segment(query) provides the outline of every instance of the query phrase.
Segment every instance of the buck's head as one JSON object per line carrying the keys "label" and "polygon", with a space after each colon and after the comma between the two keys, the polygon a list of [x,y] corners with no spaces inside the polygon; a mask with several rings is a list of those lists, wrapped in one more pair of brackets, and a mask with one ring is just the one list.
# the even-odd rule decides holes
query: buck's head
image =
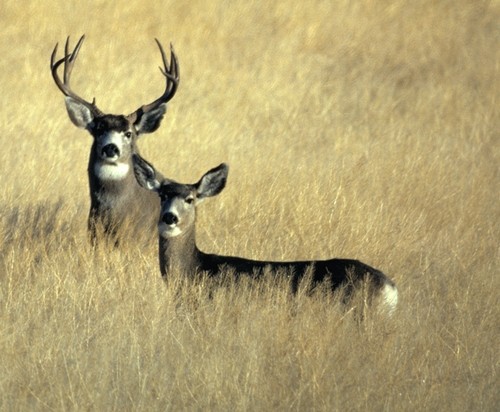
{"label": "buck's head", "polygon": [[228,170],[228,166],[224,163],[204,174],[198,182],[194,184],[184,184],[178,183],[169,179],[161,179],[153,166],[135,153],[133,157],[134,171],[139,185],[158,194],[161,200],[161,208],[158,226],[160,236],[164,238],[171,238],[182,234],[193,228],[196,216],[196,206],[206,198],[217,195],[224,189],[227,180]]}
{"label": "buck's head", "polygon": [[[164,67],[161,71],[166,78],[166,87],[163,95],[150,104],[142,106],[134,112],[128,115],[121,115],[105,114],[96,106],[95,99],[91,102],[86,101],[71,90],[70,84],[70,77],[73,66],[84,39],[82,35],[73,51],[69,54],[69,37],[66,42],[64,57],[55,62],[57,44],[51,56],[51,71],[56,84],[66,97],[65,101],[69,117],[76,126],[88,130],[94,139],[91,155],[91,161],[96,175],[101,178],[108,179],[120,178],[126,174],[131,164],[131,155],[136,152],[136,141],[139,136],[156,131],[160,125],[166,110],[167,103],[174,95],[177,89],[179,81],[179,70],[176,55],[171,47],[170,66],[159,40],[156,40],[161,53]],[[64,63],[63,81],[57,73],[58,67]]]}

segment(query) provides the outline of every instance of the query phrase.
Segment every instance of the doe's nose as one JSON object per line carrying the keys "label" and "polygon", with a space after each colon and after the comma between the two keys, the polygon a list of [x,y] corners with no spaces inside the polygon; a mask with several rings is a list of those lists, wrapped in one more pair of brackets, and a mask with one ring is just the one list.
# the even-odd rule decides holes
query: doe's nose
{"label": "doe's nose", "polygon": [[174,214],[170,212],[166,212],[168,213],[163,214],[162,218],[162,222],[163,222],[168,225],[173,225],[178,223],[178,217]]}
{"label": "doe's nose", "polygon": [[102,155],[105,157],[112,158],[120,155],[120,152],[117,146],[116,145],[111,143],[106,145],[102,148]]}

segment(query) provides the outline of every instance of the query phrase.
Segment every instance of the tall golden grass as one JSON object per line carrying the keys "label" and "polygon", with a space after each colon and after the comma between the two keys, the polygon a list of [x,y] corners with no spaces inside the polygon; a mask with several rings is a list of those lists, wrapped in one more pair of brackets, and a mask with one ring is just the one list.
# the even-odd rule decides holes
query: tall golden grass
{"label": "tall golden grass", "polygon": [[[4,0],[0,14],[1,170],[3,193],[0,205],[0,410],[389,410],[499,410],[499,368],[500,162],[499,2],[471,0],[266,2],[262,1],[36,2]],[[281,282],[261,281],[213,287],[207,282],[193,283],[176,274],[166,286],[160,279],[156,251],[129,244],[118,250],[90,249],[86,236],[86,221],[89,202],[86,169],[91,137],[71,124],[48,68],[52,47],[70,34],[74,42],[84,32],[87,36],[73,75],[73,89],[111,113],[128,113],[157,97],[164,87],[153,37],[174,42],[181,64],[181,85],[159,132],[140,141],[141,153],[168,177],[194,183],[205,171],[225,160],[231,167],[227,189],[199,209],[198,242],[205,251],[263,259],[355,257],[383,270],[398,283],[401,301],[391,321],[373,315],[358,325],[328,294],[290,296]]]}

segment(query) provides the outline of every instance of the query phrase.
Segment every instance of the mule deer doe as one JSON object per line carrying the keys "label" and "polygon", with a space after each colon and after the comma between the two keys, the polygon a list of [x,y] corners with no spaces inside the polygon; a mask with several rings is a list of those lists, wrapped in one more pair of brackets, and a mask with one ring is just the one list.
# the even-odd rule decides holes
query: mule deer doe
{"label": "mule deer doe", "polygon": [[[171,45],[170,66],[160,41],[156,40],[161,54],[164,67],[159,69],[166,78],[166,86],[162,95],[152,103],[142,106],[129,115],[104,114],[96,105],[95,100],[88,102],[73,92],[70,86],[70,75],[85,37],[82,35],[71,54],[69,50],[69,37],[67,38],[63,57],[56,61],[57,43],[51,56],[51,70],[54,81],[64,95],[68,115],[74,124],[89,131],[93,138],[88,164],[88,173],[91,202],[88,220],[88,229],[94,244],[98,228],[102,230],[108,239],[118,242],[119,230],[134,217],[143,223],[150,222],[152,229],[156,223],[153,217],[159,206],[158,198],[139,186],[132,171],[132,154],[139,154],[136,142],[140,135],[157,131],[166,111],[166,105],[175,95],[179,82],[179,68],[177,58]],[[58,67],[64,64],[63,79],[58,76]]]}
{"label": "mule deer doe", "polygon": [[348,301],[355,291],[362,290],[367,291],[367,302],[380,298],[385,305],[383,309],[390,314],[396,307],[398,295],[394,282],[381,272],[357,260],[345,259],[282,262],[258,261],[237,257],[224,256],[204,253],[196,245],[195,234],[196,206],[206,198],[217,195],[225,188],[228,172],[228,165],[222,164],[209,171],[195,184],[182,184],[161,177],[152,165],[139,156],[133,156],[135,176],[141,186],[158,194],[161,200],[161,210],[158,224],[159,236],[159,258],[161,274],[165,280],[172,268],[179,269],[183,273],[207,272],[212,275],[224,270],[233,271],[236,276],[244,273],[257,276],[267,269],[274,271],[284,271],[289,274],[292,287],[294,292],[310,267],[312,271],[312,285],[329,280],[332,290],[341,289],[344,294],[344,301]]}

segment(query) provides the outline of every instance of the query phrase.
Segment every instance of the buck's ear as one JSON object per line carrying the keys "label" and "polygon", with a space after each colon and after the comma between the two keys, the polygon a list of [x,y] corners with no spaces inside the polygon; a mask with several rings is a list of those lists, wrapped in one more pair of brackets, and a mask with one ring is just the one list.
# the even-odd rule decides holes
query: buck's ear
{"label": "buck's ear", "polygon": [[134,123],[134,125],[139,135],[140,134],[145,134],[154,132],[158,129],[165,114],[167,109],[167,104],[160,104],[159,106],[147,112],[143,112],[141,108],[137,112],[137,118]]}
{"label": "buck's ear", "polygon": [[79,102],[71,97],[66,97],[65,101],[68,114],[72,122],[78,127],[85,128],[95,119],[90,109],[85,105]]}
{"label": "buck's ear", "polygon": [[156,170],[153,166],[140,156],[137,154],[133,154],[132,158],[133,160],[134,173],[137,181],[140,186],[148,190],[157,191],[161,185],[158,179]]}
{"label": "buck's ear", "polygon": [[224,188],[226,184],[228,173],[228,166],[223,163],[217,167],[212,169],[205,174],[195,186],[197,193],[197,198],[201,200],[207,197],[218,195]]}

